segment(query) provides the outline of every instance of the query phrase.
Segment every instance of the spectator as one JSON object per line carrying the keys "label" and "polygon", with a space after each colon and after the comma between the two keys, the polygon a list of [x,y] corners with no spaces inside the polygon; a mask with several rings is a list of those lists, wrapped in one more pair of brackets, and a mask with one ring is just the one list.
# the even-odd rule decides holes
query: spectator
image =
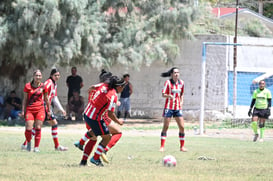
{"label": "spectator", "polygon": [[0,95],[0,120],[2,118],[2,114],[4,109],[4,99],[2,95]]}
{"label": "spectator", "polygon": [[70,99],[73,95],[73,90],[77,90],[79,93],[80,95],[80,90],[83,86],[83,81],[81,77],[82,76],[77,75],[77,69],[76,67],[72,67],[71,70],[71,74],[73,75],[68,76],[66,80],[66,82],[68,89],[68,103]]}
{"label": "spectator", "polygon": [[133,87],[131,83],[129,81],[130,75],[128,74],[124,74],[123,76],[124,80],[126,83],[126,84],[122,92],[121,91],[120,100],[121,105],[118,108],[118,110],[117,117],[120,118],[121,114],[123,111],[123,110],[125,111],[124,114],[124,119],[125,121],[128,115],[129,117],[130,107],[130,97],[133,92]]}
{"label": "spectator", "polygon": [[15,90],[11,91],[9,96],[8,97],[6,101],[5,108],[5,114],[4,118],[9,118],[10,116],[13,120],[14,119],[18,118],[21,111],[22,102],[20,98],[18,97],[17,96],[15,91],[13,91]]}
{"label": "spectator", "polygon": [[68,112],[68,117],[69,115],[71,120],[72,118],[72,121],[75,114],[77,120],[82,120],[82,114],[84,110],[84,99],[83,97],[79,95],[79,91],[75,90],[74,89],[72,97],[70,97],[70,100],[69,100],[67,108]]}

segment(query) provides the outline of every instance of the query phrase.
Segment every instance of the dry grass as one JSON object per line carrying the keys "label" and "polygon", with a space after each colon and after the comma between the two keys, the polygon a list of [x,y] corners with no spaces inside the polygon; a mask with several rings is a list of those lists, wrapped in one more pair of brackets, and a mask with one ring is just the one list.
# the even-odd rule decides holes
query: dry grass
{"label": "dry grass", "polygon": [[[37,153],[21,151],[20,146],[24,139],[23,128],[19,127],[0,128],[0,137],[1,141],[0,154],[0,180],[24,180],[28,181],[33,180],[91,180],[98,181],[102,180],[121,181],[125,180],[136,181],[166,180],[170,181],[185,180],[272,180],[273,176],[273,168],[272,139],[262,143],[254,143],[247,139],[219,138],[204,136],[196,136],[188,134],[186,145],[189,151],[185,153],[179,152],[179,144],[177,136],[171,134],[167,137],[165,153],[158,152],[160,142],[159,137],[160,130],[152,130],[152,133],[158,132],[158,135],[150,134],[149,130],[135,131],[124,131],[124,135],[120,141],[108,154],[111,163],[102,168],[91,165],[88,167],[78,167],[83,152],[73,147],[73,142],[79,139],[85,130],[84,125],[59,127],[59,133],[60,141],[63,145],[71,147],[68,152],[58,152],[54,151],[49,128],[45,128],[42,133],[42,139],[40,147],[41,152]],[[170,154],[176,157],[178,164],[176,168],[166,168],[162,166],[161,160],[166,154]],[[199,160],[200,155],[208,158],[212,158],[215,160]]]}

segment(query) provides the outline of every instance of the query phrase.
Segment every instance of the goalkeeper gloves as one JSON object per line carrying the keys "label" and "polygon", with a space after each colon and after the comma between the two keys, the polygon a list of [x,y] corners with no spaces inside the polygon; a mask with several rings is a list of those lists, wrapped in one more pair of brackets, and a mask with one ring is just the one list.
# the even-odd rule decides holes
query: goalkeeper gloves
{"label": "goalkeeper gloves", "polygon": [[248,112],[248,116],[251,117],[252,115],[252,109],[250,108]]}

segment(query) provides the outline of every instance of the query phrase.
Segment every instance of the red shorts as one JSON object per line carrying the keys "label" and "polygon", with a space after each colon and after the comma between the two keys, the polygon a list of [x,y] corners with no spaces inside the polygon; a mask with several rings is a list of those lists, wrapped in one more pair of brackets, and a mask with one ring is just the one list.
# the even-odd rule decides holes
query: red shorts
{"label": "red shorts", "polygon": [[44,121],[45,119],[45,112],[44,107],[40,107],[42,108],[39,110],[34,111],[32,110],[28,110],[27,108],[25,115],[25,121],[29,121],[33,120],[31,121],[37,120]]}

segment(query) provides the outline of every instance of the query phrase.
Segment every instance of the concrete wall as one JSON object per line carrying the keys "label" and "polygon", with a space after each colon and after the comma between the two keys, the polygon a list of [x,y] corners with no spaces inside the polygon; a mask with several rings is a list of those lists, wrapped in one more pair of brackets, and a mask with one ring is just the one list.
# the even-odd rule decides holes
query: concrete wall
{"label": "concrete wall", "polygon": [[[129,72],[134,91],[131,97],[131,116],[145,118],[150,117],[157,118],[161,117],[164,104],[164,100],[161,96],[161,91],[166,78],[159,77],[161,73],[167,71],[174,66],[180,67],[181,77],[185,82],[184,110],[200,110],[201,78],[202,46],[202,42],[232,42],[232,37],[210,35],[208,36],[196,36],[196,40],[184,40],[179,44],[181,53],[177,58],[173,65],[166,66],[159,62],[154,63],[149,67],[142,67],[140,71],[134,70],[133,68],[127,69],[123,67],[119,66],[112,67],[110,71],[114,74],[121,76],[125,73]],[[207,46],[206,80],[205,109],[214,109],[222,111],[227,107],[227,102],[229,94],[228,89],[228,70],[232,70],[233,64],[233,47],[223,46]],[[271,46],[271,49],[258,48],[244,49],[238,51],[238,69],[249,68],[254,69],[258,66],[261,70],[268,69],[273,67],[273,50]],[[87,102],[87,91],[89,86],[98,82],[98,77],[100,70],[95,69],[88,67],[82,67],[78,66],[78,74],[82,76],[84,82],[84,86],[80,92]],[[0,91],[7,92],[13,89],[17,90],[19,96],[22,97],[22,93],[23,87],[26,82],[31,80],[31,75],[34,69],[29,71],[27,75],[22,79],[18,85],[14,85],[8,80],[0,78]],[[67,102],[67,95],[66,78],[70,73],[70,68],[57,67],[61,70],[61,77],[58,83],[58,95],[62,104],[65,106]],[[256,44],[273,44],[272,39],[249,38],[239,37],[237,42],[242,42]],[[43,80],[47,79],[50,72],[50,67],[43,70]]]}

